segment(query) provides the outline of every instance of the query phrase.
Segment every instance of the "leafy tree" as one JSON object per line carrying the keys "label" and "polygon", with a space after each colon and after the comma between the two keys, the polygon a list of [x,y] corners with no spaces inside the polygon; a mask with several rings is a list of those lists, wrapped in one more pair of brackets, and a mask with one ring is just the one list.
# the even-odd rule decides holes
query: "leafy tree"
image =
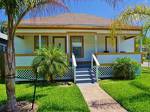
{"label": "leafy tree", "polygon": [[67,55],[59,48],[55,47],[51,47],[49,48],[42,48],[36,51],[36,56],[33,61],[32,68],[33,66],[33,70],[35,74],[43,75],[47,77],[48,77],[49,81],[53,82],[53,80],[54,76],[59,75],[61,75],[65,73],[68,66]]}

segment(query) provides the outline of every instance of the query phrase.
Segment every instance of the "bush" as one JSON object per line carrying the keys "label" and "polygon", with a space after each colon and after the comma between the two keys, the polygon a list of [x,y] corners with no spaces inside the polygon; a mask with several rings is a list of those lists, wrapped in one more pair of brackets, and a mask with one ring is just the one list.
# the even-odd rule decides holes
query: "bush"
{"label": "bush", "polygon": [[59,48],[55,47],[51,47],[47,48],[42,48],[36,51],[36,56],[33,61],[32,63],[32,67],[35,74],[35,75],[39,74],[37,75],[43,75],[47,80],[47,77],[49,81],[53,82],[53,78],[58,75],[61,75],[65,73],[68,67],[68,63],[67,58],[68,60],[67,56],[64,51]]}
{"label": "bush", "polygon": [[130,79],[134,79],[140,69],[140,64],[137,62],[129,58],[125,57],[126,58],[118,58],[115,62],[113,66],[113,77],[116,79],[126,80]]}

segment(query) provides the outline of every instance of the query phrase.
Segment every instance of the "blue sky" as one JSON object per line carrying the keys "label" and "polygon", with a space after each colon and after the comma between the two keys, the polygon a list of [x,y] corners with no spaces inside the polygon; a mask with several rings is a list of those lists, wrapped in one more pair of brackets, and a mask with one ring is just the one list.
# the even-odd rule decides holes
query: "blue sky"
{"label": "blue sky", "polygon": [[[73,3],[73,5],[71,2],[69,6],[70,12],[75,13],[82,13],[94,15],[103,17],[108,18],[112,18],[112,19],[116,17],[122,10],[129,6],[133,6],[139,4],[150,4],[150,1],[148,0],[123,0],[125,1],[121,3],[114,9],[109,5],[104,1],[106,0],[81,0],[81,1],[77,3]],[[0,21],[4,20],[5,18],[4,14],[1,10],[0,12]]]}

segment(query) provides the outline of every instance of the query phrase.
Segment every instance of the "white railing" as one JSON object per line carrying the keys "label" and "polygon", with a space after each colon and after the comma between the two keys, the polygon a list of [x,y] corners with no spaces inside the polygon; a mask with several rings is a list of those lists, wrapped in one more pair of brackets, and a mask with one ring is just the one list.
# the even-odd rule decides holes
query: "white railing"
{"label": "white railing", "polygon": [[98,72],[99,70],[98,69],[100,65],[95,55],[93,53],[92,57],[91,64],[92,71],[93,69],[94,65],[94,61],[96,65],[96,79],[98,82]]}
{"label": "white railing", "polygon": [[74,74],[74,83],[76,83],[76,69],[77,65],[75,56],[76,55],[72,54],[72,66]]}
{"label": "white railing", "polygon": [[141,58],[142,60],[142,54],[140,53],[97,53],[97,55],[96,55],[99,62],[100,63],[102,64],[100,65],[107,64],[113,64],[116,59],[121,58],[128,57],[138,62],[139,63],[143,62],[142,61]]}

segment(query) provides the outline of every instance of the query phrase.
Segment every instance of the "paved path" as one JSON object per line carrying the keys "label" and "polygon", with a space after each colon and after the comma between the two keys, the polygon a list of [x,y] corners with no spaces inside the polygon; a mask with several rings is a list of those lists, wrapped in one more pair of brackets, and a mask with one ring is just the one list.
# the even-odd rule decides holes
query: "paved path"
{"label": "paved path", "polygon": [[93,84],[78,84],[79,87],[81,92],[82,92],[83,95],[85,100],[86,100],[87,103],[91,112],[127,112],[124,108],[119,105],[121,104],[119,104],[111,97],[103,90],[101,89],[97,83]]}
{"label": "paved path", "polygon": [[142,67],[150,67],[150,63],[146,62],[143,62]]}

